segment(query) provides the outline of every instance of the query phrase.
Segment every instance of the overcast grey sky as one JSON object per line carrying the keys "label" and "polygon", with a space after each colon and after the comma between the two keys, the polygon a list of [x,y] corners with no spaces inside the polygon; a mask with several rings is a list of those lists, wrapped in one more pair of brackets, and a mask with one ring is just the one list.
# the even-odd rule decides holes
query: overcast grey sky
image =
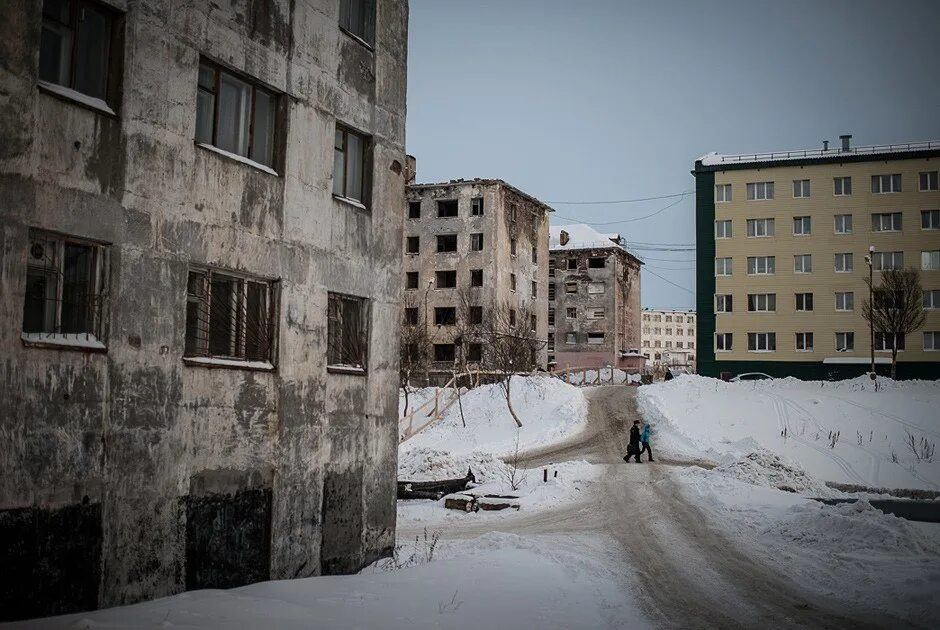
{"label": "overcast grey sky", "polygon": [[[638,198],[693,190],[693,159],[708,151],[731,153],[818,147],[825,138],[837,143],[839,134],[854,133],[854,145],[940,139],[940,1],[778,0],[675,1],[554,0],[410,0],[407,151],[417,157],[419,182],[478,177],[499,177],[545,201],[586,201]],[[644,307],[692,307],[693,295],[651,274],[655,273],[688,290],[694,289],[693,252],[637,252],[649,261],[641,281]],[[651,219],[597,227],[600,231],[619,231],[631,242],[694,243],[693,201],[690,195]],[[676,200],[667,199],[640,203],[585,206],[557,204],[553,223],[616,221],[651,214]]]}

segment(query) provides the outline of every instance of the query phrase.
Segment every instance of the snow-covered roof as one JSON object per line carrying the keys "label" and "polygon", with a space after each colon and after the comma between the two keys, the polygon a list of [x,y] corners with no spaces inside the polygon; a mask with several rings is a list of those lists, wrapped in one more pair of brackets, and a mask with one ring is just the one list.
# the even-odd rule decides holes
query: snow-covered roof
{"label": "snow-covered roof", "polygon": [[707,153],[697,158],[696,162],[707,167],[736,164],[775,162],[782,162],[809,159],[838,159],[850,156],[876,156],[888,154],[899,154],[926,151],[940,151],[940,141],[925,141],[909,143],[852,147],[844,151],[839,145],[825,150],[821,148],[745,154],[720,154],[716,152]]}
{"label": "snow-covered roof", "polygon": [[[551,225],[549,229],[550,234],[549,245],[550,250],[579,249],[614,247],[622,248],[619,243],[620,235],[600,233],[589,226],[584,224],[557,225]],[[567,232],[567,239],[565,244],[561,244],[561,231]]]}

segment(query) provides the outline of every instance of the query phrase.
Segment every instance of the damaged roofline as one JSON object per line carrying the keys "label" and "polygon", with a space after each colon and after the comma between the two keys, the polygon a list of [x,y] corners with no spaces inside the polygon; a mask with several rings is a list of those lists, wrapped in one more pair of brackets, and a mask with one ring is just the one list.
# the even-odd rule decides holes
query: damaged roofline
{"label": "damaged roofline", "polygon": [[551,213],[555,212],[554,208],[500,179],[474,178],[472,179],[458,179],[447,182],[421,183],[409,184],[408,188],[416,189],[439,188],[463,185],[497,185],[505,187],[512,192],[541,207]]}

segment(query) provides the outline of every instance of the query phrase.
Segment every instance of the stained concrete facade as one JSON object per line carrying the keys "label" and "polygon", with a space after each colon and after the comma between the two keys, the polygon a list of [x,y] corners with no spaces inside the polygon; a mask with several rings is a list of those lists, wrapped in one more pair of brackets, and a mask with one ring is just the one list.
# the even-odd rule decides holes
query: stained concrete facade
{"label": "stained concrete facade", "polygon": [[[548,236],[550,207],[501,180],[476,179],[408,186],[404,234],[406,242],[403,270],[405,274],[405,302],[426,310],[431,344],[451,345],[464,327],[459,320],[456,325],[435,325],[435,308],[456,307],[458,318],[468,315],[460,309],[462,292],[472,304],[483,307],[483,318],[493,308],[516,304],[536,316],[535,336],[539,340],[547,341],[548,275]],[[437,252],[438,235],[456,235],[457,247],[455,252]],[[436,271],[456,271],[456,287],[438,288]],[[457,217],[439,217],[439,203],[457,202]],[[542,343],[537,354],[537,366],[545,369],[547,361],[547,343]],[[452,360],[432,363],[432,369],[448,374],[452,368]],[[482,234],[483,244],[481,251],[471,250],[471,234]],[[471,270],[482,270],[482,287],[471,287]],[[418,237],[418,252],[408,254],[407,241],[408,237]],[[418,274],[416,288],[408,288],[408,272]],[[482,201],[481,215],[473,215],[474,199]],[[482,341],[467,338],[466,344]],[[515,255],[511,250],[515,239]],[[511,286],[514,276],[516,287]]]}
{"label": "stained concrete facade", "polygon": [[597,368],[610,366],[638,372],[646,362],[640,352],[640,261],[619,245],[619,235],[601,235],[585,225],[571,226],[552,226],[551,244],[550,281],[553,285],[549,297],[550,367],[556,371],[568,368]]}
{"label": "stained concrete facade", "polygon": [[[407,0],[377,0],[373,46],[339,29],[340,0],[244,0],[180,3],[169,0],[106,0],[114,16],[111,56],[112,113],[78,95],[38,87],[42,0],[8,4],[0,32],[0,317],[0,566],[0,620],[124,604],[204,586],[352,571],[392,551],[395,539],[396,405],[404,166]],[[187,274],[194,264],[270,280],[276,348],[270,361],[245,365],[194,365],[183,361],[187,314]],[[96,243],[105,257],[97,344],[36,344],[22,335],[31,229]],[[273,172],[194,144],[199,60],[208,59],[263,84],[277,95],[279,112]],[[363,371],[338,372],[327,370],[327,292],[366,297],[369,305],[368,361]],[[368,136],[366,179],[371,184],[368,204],[352,204],[333,197],[334,130],[339,122]],[[228,562],[226,575],[211,575]]]}

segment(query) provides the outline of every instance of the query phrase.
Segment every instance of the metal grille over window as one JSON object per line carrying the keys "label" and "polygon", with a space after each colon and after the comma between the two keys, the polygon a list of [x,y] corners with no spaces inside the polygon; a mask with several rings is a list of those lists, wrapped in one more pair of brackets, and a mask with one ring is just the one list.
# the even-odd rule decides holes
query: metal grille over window
{"label": "metal grille over window", "polygon": [[369,329],[368,320],[368,300],[359,297],[330,293],[328,300],[328,365],[332,367],[351,368],[366,371]]}
{"label": "metal grille over window", "polygon": [[246,361],[264,361],[273,363],[273,345],[275,323],[274,312],[274,282],[250,279],[208,270],[191,270],[188,277],[187,296],[185,356]]}

